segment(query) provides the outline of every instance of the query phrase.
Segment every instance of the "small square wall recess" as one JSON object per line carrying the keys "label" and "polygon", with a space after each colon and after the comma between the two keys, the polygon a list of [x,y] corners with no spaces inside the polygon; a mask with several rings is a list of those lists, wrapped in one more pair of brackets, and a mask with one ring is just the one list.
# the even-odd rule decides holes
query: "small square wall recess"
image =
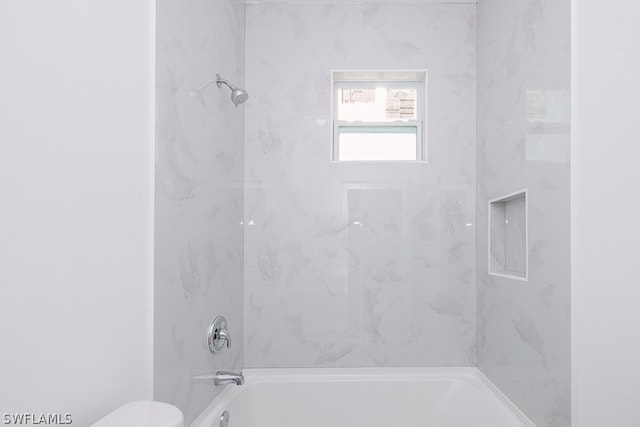
{"label": "small square wall recess", "polygon": [[521,280],[527,280],[528,269],[527,224],[527,191],[523,190],[502,197],[489,202],[489,274]]}

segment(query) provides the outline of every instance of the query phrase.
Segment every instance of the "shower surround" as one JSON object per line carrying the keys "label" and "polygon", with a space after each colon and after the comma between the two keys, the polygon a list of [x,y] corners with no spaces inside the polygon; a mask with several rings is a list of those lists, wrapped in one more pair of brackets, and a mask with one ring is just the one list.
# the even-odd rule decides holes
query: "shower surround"
{"label": "shower surround", "polygon": [[[232,106],[226,86],[221,89],[214,84],[199,90],[205,82],[220,74],[241,85],[244,75],[244,4],[223,0],[158,0],[157,5],[157,82],[155,232],[154,370],[154,399],[175,404],[183,410],[187,425],[221,391],[209,382],[193,381],[192,376],[220,370],[238,369],[242,366],[243,230],[241,222],[243,209],[243,109]],[[234,344],[232,348],[214,356],[209,351],[205,338],[206,329],[214,315],[224,315],[229,322],[229,329]]]}
{"label": "shower surround", "polygon": [[[246,85],[252,96],[246,107],[245,148],[245,367],[460,366],[476,365],[475,282],[475,194],[476,4],[247,4]],[[331,69],[428,69],[427,163],[332,163],[330,159],[331,131]]]}
{"label": "shower surround", "polygon": [[[209,384],[193,382],[191,376],[220,369],[288,367],[477,366],[538,425],[569,427],[569,160],[568,156],[569,36],[569,1],[531,0],[400,4],[236,3],[225,0],[158,1],[158,56],[156,200],[155,397],[181,406],[189,423],[220,391]],[[427,69],[427,163],[331,163],[331,70]],[[529,281],[519,281],[488,275],[487,209],[489,201],[526,188],[529,208]],[[212,357],[202,336],[213,315],[226,315],[235,346]],[[218,73],[248,90],[252,97],[237,110],[229,101],[227,92],[211,86],[190,98],[188,94]]]}
{"label": "shower surround", "polygon": [[526,283],[491,275],[487,271],[487,225],[478,228],[478,367],[539,426],[566,427],[570,425],[570,195],[569,129],[570,75],[570,0],[482,0],[478,6],[478,223],[487,224],[488,200],[526,188],[528,201],[529,279]]}

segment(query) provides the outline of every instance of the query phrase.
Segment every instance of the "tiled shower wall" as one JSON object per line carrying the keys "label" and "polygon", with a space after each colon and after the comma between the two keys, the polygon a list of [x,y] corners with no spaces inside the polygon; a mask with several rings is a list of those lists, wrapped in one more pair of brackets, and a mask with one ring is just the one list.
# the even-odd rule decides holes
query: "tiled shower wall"
{"label": "tiled shower wall", "polygon": [[[188,424],[221,391],[208,382],[193,380],[194,375],[212,373],[219,369],[238,369],[242,366],[243,232],[241,223],[243,212],[243,108],[235,108],[229,98],[230,92],[213,84],[199,91],[200,86],[218,73],[241,86],[244,75],[244,5],[226,0],[157,0],[157,119],[155,217],[155,276],[154,399],[174,403],[183,410]],[[223,315],[228,319],[234,346],[215,355],[209,352],[205,338],[206,329],[214,315]]]}
{"label": "tiled shower wall", "polygon": [[[478,365],[488,376],[506,394],[539,426],[565,427],[570,425],[570,344],[569,133],[570,45],[570,0],[482,0],[478,6],[478,245]],[[529,280],[525,282],[489,275],[487,269],[487,201],[526,188],[528,202]]]}
{"label": "tiled shower wall", "polygon": [[[467,366],[476,364],[475,211],[476,4],[332,4],[248,4],[247,8],[246,63],[246,84],[251,96],[246,108],[245,169],[245,367]],[[331,123],[331,69],[428,69],[428,164],[337,164],[330,161]]]}

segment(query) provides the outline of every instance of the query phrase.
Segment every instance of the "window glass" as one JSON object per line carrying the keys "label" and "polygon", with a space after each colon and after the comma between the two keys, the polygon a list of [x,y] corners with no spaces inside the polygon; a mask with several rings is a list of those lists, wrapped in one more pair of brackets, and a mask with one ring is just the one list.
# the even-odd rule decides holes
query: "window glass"
{"label": "window glass", "polygon": [[417,118],[416,106],[416,100],[417,92],[415,88],[388,88],[380,87],[378,88],[341,88],[337,90],[338,106],[338,120],[351,121],[385,122],[385,121],[414,120]]}
{"label": "window glass", "polygon": [[425,140],[423,130],[424,126],[426,71],[341,71],[333,73],[333,143],[332,152],[334,161],[426,161]]}
{"label": "window glass", "polygon": [[417,146],[417,129],[413,127],[395,127],[391,128],[381,127],[358,127],[340,126],[339,131],[339,149],[338,158],[343,161],[407,161],[416,160]]}

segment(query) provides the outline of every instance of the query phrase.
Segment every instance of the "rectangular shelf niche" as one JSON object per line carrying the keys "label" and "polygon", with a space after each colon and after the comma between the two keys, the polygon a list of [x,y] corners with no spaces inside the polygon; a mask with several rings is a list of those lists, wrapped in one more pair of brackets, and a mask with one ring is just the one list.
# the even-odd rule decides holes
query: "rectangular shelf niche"
{"label": "rectangular shelf niche", "polygon": [[527,224],[527,191],[523,190],[502,197],[489,202],[489,274],[521,280],[527,280],[528,269]]}

